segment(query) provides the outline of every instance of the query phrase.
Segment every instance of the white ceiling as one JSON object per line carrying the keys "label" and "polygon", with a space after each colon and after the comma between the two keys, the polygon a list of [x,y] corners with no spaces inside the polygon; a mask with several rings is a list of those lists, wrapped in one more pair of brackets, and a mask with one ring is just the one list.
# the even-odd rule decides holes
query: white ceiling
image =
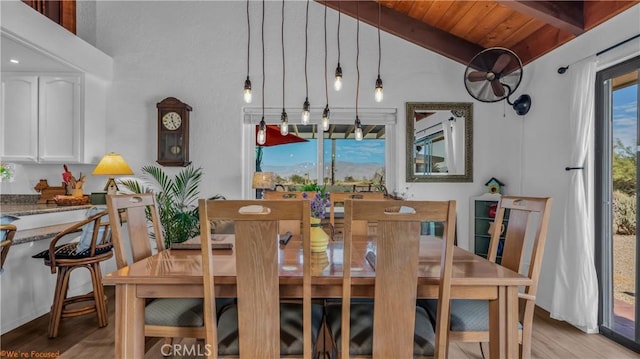
{"label": "white ceiling", "polygon": [[[78,72],[78,70],[73,68],[34,48],[14,40],[2,32],[0,39],[0,59],[1,57],[0,70],[3,72]],[[15,59],[19,61],[19,64],[10,63],[9,59]]]}

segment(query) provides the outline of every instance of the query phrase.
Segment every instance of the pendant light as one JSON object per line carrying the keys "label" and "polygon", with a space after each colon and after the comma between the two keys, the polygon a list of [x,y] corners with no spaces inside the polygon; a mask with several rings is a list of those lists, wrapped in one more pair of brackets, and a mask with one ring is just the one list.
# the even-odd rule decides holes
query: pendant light
{"label": "pendant light", "polygon": [[308,100],[308,77],[307,68],[308,46],[308,29],[309,7],[309,0],[307,0],[306,8],[305,27],[305,81],[306,95],[305,100],[303,104],[302,118],[301,119],[303,124],[308,124],[310,115],[310,104]]}
{"label": "pendant light", "polygon": [[321,123],[322,123],[323,132],[329,130],[330,112],[329,108],[328,91],[327,68],[327,5],[324,8],[324,69],[325,91],[326,105],[323,111]]}
{"label": "pendant light", "polygon": [[380,76],[381,54],[381,49],[380,28],[381,6],[380,2],[378,2],[378,24],[377,28],[378,34],[378,45],[379,49],[378,58],[378,75],[376,80],[375,85],[374,97],[376,102],[381,102],[383,99],[383,86],[382,81]]}
{"label": "pendant light", "polygon": [[285,4],[285,0],[282,0],[282,13],[281,32],[282,54],[282,79],[283,77],[282,86],[283,91],[282,98],[282,104],[283,106],[281,116],[281,122],[280,129],[281,135],[286,136],[288,133],[288,117],[285,108],[285,58],[284,35],[284,18]]}
{"label": "pendant light", "polygon": [[249,77],[250,57],[250,21],[249,4],[249,0],[247,0],[246,8],[247,14],[247,27],[248,31],[247,36],[247,77],[244,84],[244,99],[245,103],[252,103],[252,97],[251,82]]}
{"label": "pendant light", "polygon": [[357,74],[356,95],[355,109],[356,111],[356,117],[354,125],[355,129],[355,141],[362,141],[363,137],[362,129],[360,120],[358,114],[359,87],[360,78],[359,65],[359,2],[356,2],[356,19],[357,23],[356,42],[356,70]]}
{"label": "pendant light", "polygon": [[337,65],[335,72],[335,77],[334,88],[336,91],[340,91],[342,87],[342,69],[340,65],[340,34],[341,12],[341,5],[340,0],[338,2],[338,15],[337,38],[337,50],[338,54]]}
{"label": "pendant light", "polygon": [[263,0],[262,3],[262,116],[261,120],[259,124],[259,129],[257,135],[256,142],[260,145],[264,145],[266,142],[266,124],[264,119],[265,99],[264,100],[265,94],[265,74],[264,37],[264,29],[265,7],[265,0]]}

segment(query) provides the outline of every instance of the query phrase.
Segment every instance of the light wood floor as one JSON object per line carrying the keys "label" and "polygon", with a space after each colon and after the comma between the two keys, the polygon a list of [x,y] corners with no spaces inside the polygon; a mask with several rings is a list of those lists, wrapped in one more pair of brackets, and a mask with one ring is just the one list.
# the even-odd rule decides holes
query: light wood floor
{"label": "light wood floor", "polygon": [[[114,289],[107,286],[106,291],[109,298],[109,326],[98,329],[95,315],[89,315],[82,317],[63,319],[58,339],[47,339],[48,314],[41,317],[1,336],[0,338],[1,358],[9,357],[8,352],[12,351],[22,353],[41,352],[60,353],[60,358],[80,359],[85,358],[112,358],[114,347]],[[532,358],[605,358],[609,359],[640,358],[640,354],[631,351],[598,334],[586,334],[565,323],[550,319],[545,310],[537,310],[534,325]],[[452,343],[450,349],[450,358],[473,359],[481,359],[479,347],[476,343]],[[160,358],[162,342],[158,339],[148,339],[146,358]],[[189,347],[196,342],[186,339],[182,343]],[[198,357],[186,355],[179,358]]]}

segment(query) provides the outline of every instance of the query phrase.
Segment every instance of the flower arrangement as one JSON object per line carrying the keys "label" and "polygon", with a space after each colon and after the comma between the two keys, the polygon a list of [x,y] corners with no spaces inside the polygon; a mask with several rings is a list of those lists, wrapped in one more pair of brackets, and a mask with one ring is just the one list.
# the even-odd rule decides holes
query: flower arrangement
{"label": "flower arrangement", "polygon": [[76,190],[82,190],[83,185],[86,180],[86,176],[81,173],[78,179],[69,171],[67,164],[63,165],[64,171],[62,174],[63,181],[66,185],[67,194],[72,194]]}
{"label": "flower arrangement", "polygon": [[[330,196],[329,192],[325,192],[324,188],[322,188],[319,193],[317,191],[311,200],[310,204],[311,208],[311,217],[322,219],[326,218],[326,209],[331,206],[330,200]],[[309,194],[306,192],[304,192],[303,195],[304,198],[309,198]]]}
{"label": "flower arrangement", "polygon": [[0,182],[6,181],[13,182],[15,178],[15,165],[11,163],[0,162]]}

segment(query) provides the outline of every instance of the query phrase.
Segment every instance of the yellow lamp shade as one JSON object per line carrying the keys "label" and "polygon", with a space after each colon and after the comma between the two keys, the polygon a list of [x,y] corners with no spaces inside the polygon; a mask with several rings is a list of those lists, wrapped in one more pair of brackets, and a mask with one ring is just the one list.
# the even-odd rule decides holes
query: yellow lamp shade
{"label": "yellow lamp shade", "polygon": [[116,194],[118,190],[115,180],[113,176],[118,175],[131,175],[134,173],[121,155],[112,152],[104,156],[92,172],[93,175],[106,175],[110,177],[104,189],[109,194]]}
{"label": "yellow lamp shade", "polygon": [[96,175],[130,175],[134,173],[121,155],[112,152],[104,156],[91,174]]}

